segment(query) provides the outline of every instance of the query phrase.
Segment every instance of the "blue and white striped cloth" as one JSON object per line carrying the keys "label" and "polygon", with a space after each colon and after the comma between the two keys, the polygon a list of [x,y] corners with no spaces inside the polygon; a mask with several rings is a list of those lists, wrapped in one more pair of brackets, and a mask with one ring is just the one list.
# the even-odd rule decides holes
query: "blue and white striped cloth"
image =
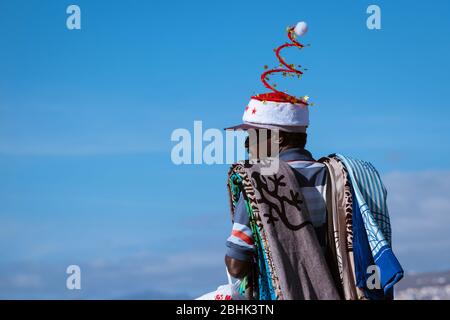
{"label": "blue and white striped cloth", "polygon": [[[381,286],[385,293],[389,292],[393,285],[399,281],[403,276],[403,270],[392,250],[391,245],[391,230],[388,210],[386,202],[387,192],[377,171],[371,163],[336,154],[336,156],[344,165],[348,172],[352,186],[354,195],[361,215],[372,257],[374,262],[379,269]],[[359,270],[365,274],[367,270]],[[356,255],[359,248],[355,248]]]}

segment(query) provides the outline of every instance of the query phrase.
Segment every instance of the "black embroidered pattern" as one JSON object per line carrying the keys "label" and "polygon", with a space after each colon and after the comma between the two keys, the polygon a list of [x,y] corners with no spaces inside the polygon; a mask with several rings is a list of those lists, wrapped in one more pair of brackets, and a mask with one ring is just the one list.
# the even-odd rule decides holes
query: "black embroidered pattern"
{"label": "black embroidered pattern", "polygon": [[266,204],[269,208],[268,213],[264,214],[264,217],[268,218],[267,221],[268,224],[278,222],[280,219],[286,227],[291,230],[298,230],[305,225],[310,223],[309,221],[295,225],[289,221],[286,215],[286,206],[294,206],[297,210],[302,211],[301,205],[303,202],[300,198],[299,192],[294,192],[293,190],[289,190],[290,198],[284,196],[280,196],[279,191],[279,187],[285,187],[286,183],[283,181],[285,177],[282,175],[265,176],[256,171],[252,173],[252,179],[255,184],[255,189],[260,191],[260,197],[255,200],[261,204]]}

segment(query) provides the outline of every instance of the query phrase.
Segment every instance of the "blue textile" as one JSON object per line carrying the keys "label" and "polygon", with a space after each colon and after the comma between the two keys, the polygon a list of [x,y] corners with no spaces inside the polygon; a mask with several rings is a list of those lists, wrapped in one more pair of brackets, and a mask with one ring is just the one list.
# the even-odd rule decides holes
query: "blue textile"
{"label": "blue textile", "polygon": [[[336,157],[344,164],[348,172],[354,195],[353,198],[353,226],[354,240],[355,270],[358,287],[367,289],[366,281],[369,275],[366,267],[375,264],[379,269],[380,283],[385,295],[390,295],[394,284],[398,282],[403,276],[403,269],[394,254],[391,248],[391,230],[388,210],[386,202],[387,192],[376,169],[369,162],[353,159],[336,153]],[[374,294],[377,298],[376,290],[366,290],[368,295]]]}
{"label": "blue textile", "polygon": [[[371,300],[380,300],[384,299],[384,290],[369,290],[367,287],[367,281],[371,274],[367,272],[369,267],[375,264],[371,251],[361,212],[357,201],[353,201],[352,206],[352,216],[353,238],[354,261],[355,267],[356,286],[363,289],[366,297]],[[352,190],[352,198],[355,199],[355,195]]]}

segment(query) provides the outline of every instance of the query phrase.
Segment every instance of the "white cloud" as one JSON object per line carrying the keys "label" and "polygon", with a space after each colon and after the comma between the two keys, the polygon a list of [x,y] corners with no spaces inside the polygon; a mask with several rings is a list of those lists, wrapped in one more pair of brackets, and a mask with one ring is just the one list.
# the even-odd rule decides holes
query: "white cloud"
{"label": "white cloud", "polygon": [[446,270],[450,268],[450,228],[450,171],[424,171],[420,172],[393,172],[382,177],[388,191],[388,202],[393,232],[393,248],[404,268],[408,271]]}
{"label": "white cloud", "polygon": [[10,278],[10,285],[17,288],[29,289],[34,288],[41,288],[43,285],[43,281],[41,277],[41,276],[34,274],[17,274]]}

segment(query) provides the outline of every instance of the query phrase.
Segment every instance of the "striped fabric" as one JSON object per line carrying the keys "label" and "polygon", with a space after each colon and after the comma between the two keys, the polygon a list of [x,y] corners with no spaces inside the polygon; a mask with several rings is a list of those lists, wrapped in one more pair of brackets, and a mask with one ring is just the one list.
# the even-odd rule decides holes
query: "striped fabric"
{"label": "striped fabric", "polygon": [[231,233],[226,242],[227,250],[227,255],[233,258],[243,261],[251,261],[253,253],[255,249],[252,230],[250,228],[250,224],[245,204],[244,198],[241,193],[241,195],[236,206],[234,220]]}
{"label": "striped fabric", "polygon": [[[386,202],[387,192],[376,169],[370,163],[341,155],[336,153],[336,157],[344,164],[348,172],[352,186],[354,197],[353,209],[354,207],[353,228],[356,240],[356,233],[363,229],[362,232],[366,232],[368,245],[367,251],[371,250],[371,255],[375,264],[379,269],[380,282],[385,294],[389,294],[394,286],[403,276],[403,269],[394,254],[391,247],[391,231],[389,215]],[[357,252],[364,252],[364,247],[358,248],[355,240],[354,244],[355,258],[355,263],[358,262]],[[358,279],[358,273],[367,277],[366,270],[360,270],[355,266]],[[355,219],[358,213],[362,219],[362,223],[360,227]]]}
{"label": "striped fabric", "polygon": [[311,161],[287,161],[288,164],[294,169],[301,188],[301,192],[305,198],[312,222],[314,227],[319,227],[326,223],[326,173],[325,166],[324,164]]}
{"label": "striped fabric", "polygon": [[387,193],[378,173],[371,163],[337,154],[336,156],[343,162],[348,171],[357,201],[359,205],[366,229],[369,243],[373,257],[376,257],[380,249],[386,246],[391,246],[391,231],[389,215],[386,203]]}
{"label": "striped fabric", "polygon": [[254,245],[253,238],[251,230],[248,226],[235,222],[233,225],[231,236],[227,240],[237,245],[250,249],[250,250],[254,249]]}

